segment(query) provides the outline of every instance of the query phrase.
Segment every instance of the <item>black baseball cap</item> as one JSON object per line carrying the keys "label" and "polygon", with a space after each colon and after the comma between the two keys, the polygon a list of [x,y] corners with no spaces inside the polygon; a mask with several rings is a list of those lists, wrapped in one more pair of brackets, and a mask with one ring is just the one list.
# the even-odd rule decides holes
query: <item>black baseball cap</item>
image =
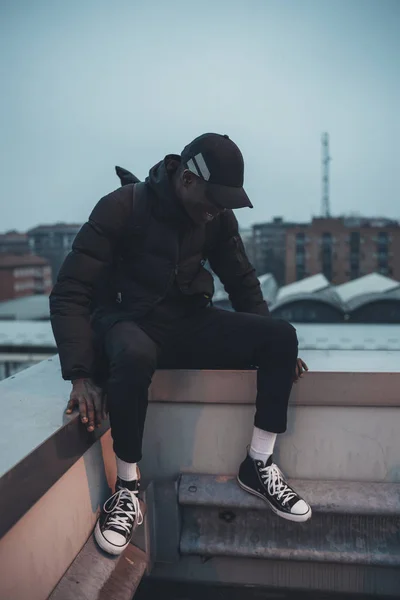
{"label": "black baseball cap", "polygon": [[247,207],[254,208],[243,188],[244,178],[244,162],[242,154],[236,144],[226,135],[207,133],[198,137],[185,147],[181,154],[182,162],[186,168],[200,178],[207,182],[207,190],[210,200],[214,200],[216,204],[224,208],[233,209]]}

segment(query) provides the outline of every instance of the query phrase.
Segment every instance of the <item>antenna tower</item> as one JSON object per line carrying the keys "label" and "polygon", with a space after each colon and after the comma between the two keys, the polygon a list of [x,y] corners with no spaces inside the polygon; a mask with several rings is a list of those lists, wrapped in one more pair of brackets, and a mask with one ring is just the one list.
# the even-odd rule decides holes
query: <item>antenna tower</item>
{"label": "antenna tower", "polygon": [[331,158],[329,155],[329,133],[323,133],[321,138],[322,148],[321,159],[322,157],[322,189],[321,210],[322,216],[326,218],[330,218],[330,199],[329,195],[330,191],[329,180],[329,165]]}

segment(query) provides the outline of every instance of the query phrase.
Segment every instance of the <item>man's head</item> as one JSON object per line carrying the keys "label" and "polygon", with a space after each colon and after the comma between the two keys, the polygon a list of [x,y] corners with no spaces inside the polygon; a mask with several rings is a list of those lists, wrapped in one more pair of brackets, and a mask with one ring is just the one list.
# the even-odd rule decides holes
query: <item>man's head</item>
{"label": "man's head", "polygon": [[184,208],[192,220],[197,223],[206,223],[210,221],[226,209],[230,208],[253,207],[243,188],[244,170],[244,164],[242,155],[238,147],[227,136],[209,133],[197,138],[184,148],[181,155],[181,164],[175,175],[174,182],[176,193]]}

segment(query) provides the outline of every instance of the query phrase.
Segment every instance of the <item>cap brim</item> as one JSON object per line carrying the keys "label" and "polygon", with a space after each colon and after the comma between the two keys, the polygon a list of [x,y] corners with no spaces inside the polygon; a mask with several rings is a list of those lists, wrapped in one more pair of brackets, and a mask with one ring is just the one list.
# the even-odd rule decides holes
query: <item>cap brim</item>
{"label": "cap brim", "polygon": [[214,200],[217,205],[227,209],[235,209],[247,207],[254,208],[243,187],[230,187],[213,183],[208,183],[207,186],[212,200]]}

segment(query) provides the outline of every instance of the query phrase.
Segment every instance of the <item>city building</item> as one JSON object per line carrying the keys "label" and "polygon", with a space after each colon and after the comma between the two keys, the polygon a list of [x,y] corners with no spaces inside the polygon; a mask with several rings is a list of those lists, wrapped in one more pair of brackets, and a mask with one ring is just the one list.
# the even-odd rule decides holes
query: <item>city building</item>
{"label": "city building", "polygon": [[286,222],[280,217],[276,217],[270,222],[254,224],[252,228],[252,262],[258,275],[266,273],[271,273],[274,277],[278,285],[283,285],[286,280],[286,232],[287,228],[295,226],[296,223]]}
{"label": "city building", "polygon": [[29,254],[30,252],[29,240],[26,233],[20,233],[14,230],[13,231],[9,231],[0,235],[0,254]]}
{"label": "city building", "polygon": [[291,226],[285,229],[286,236],[285,267],[285,280],[287,284],[297,281],[309,276],[322,272],[329,281],[335,284],[340,284],[374,272],[400,280],[400,227],[397,222],[386,219],[348,218],[314,218],[310,224]]}
{"label": "city building", "polygon": [[45,258],[33,255],[26,255],[0,254],[0,301],[13,299],[36,294],[49,294],[52,286],[51,268],[48,262]]}
{"label": "city building", "polygon": [[70,251],[76,235],[82,226],[78,224],[57,223],[50,225],[40,225],[28,231],[27,233],[32,251],[35,255],[46,258],[51,265],[54,282],[55,281],[61,266],[65,258]]}
{"label": "city building", "polygon": [[251,264],[254,266],[255,259],[254,250],[254,240],[253,231],[251,227],[249,228],[240,228],[239,232],[243,242],[246,252],[246,254]]}

